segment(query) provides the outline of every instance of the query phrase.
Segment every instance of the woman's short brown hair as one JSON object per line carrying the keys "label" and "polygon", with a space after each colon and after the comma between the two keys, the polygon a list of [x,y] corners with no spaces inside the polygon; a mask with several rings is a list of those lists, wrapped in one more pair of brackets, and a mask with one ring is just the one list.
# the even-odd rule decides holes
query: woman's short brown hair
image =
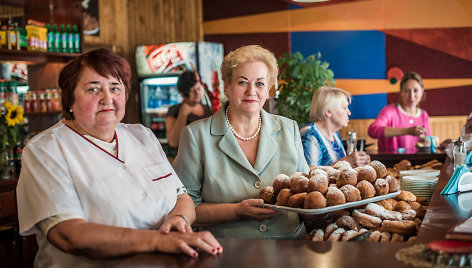
{"label": "woman's short brown hair", "polygon": [[235,69],[242,64],[249,62],[254,62],[258,61],[262,62],[267,66],[268,70],[268,84],[269,88],[275,85],[278,73],[278,68],[277,61],[273,53],[266,49],[258,45],[249,45],[247,46],[243,46],[233,51],[226,55],[221,65],[222,78],[226,86],[230,84],[232,79],[232,75]]}
{"label": "woman's short brown hair", "polygon": [[74,95],[74,91],[81,77],[83,70],[87,67],[91,68],[103,77],[108,77],[112,76],[119,80],[125,87],[126,100],[129,96],[131,75],[131,69],[129,63],[122,57],[114,53],[108,49],[96,49],[81,55],[71,61],[64,67],[60,73],[58,83],[62,91],[62,107],[64,118],[71,120],[76,119],[70,110],[75,100]]}

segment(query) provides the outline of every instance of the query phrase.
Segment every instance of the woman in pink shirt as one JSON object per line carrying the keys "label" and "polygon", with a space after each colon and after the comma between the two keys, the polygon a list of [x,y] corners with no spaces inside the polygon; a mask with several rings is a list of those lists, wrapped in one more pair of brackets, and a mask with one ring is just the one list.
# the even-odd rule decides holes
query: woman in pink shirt
{"label": "woman in pink shirt", "polygon": [[382,109],[374,122],[369,126],[368,131],[369,136],[378,139],[378,151],[391,151],[400,148],[410,149],[415,147],[418,141],[423,137],[430,135],[429,117],[426,111],[419,108],[419,103],[423,101],[425,96],[423,86],[423,81],[419,74],[412,72],[404,74],[400,84],[400,92],[401,100],[399,104],[392,104],[388,105]]}

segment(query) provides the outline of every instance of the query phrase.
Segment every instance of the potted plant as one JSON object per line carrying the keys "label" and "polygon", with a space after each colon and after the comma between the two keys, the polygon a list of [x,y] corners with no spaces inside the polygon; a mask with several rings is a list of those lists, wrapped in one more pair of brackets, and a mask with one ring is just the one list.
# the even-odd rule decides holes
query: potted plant
{"label": "potted plant", "polygon": [[281,68],[279,79],[280,83],[276,91],[276,103],[275,107],[279,114],[294,120],[301,126],[309,121],[309,112],[313,95],[316,90],[322,86],[327,85],[331,86],[335,83],[333,71],[329,69],[329,63],[325,61],[321,61],[321,54],[311,55],[306,58],[299,52],[292,54],[286,53],[278,59],[278,63]]}

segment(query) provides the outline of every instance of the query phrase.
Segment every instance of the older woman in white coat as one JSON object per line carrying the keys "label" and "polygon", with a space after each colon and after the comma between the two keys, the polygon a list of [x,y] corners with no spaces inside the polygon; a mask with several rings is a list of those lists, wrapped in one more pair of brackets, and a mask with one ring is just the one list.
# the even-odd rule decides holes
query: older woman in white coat
{"label": "older woman in white coat", "polygon": [[35,262],[36,267],[100,267],[104,264],[91,259],[112,258],[140,252],[182,252],[191,256],[198,256],[197,248],[215,255],[223,249],[209,232],[197,233],[192,232],[191,225],[196,218],[192,201],[167,159],[158,141],[151,131],[139,124],[120,124],[125,112],[125,105],[129,94],[131,70],[126,60],[106,49],[99,49],[81,55],[64,67],[58,80],[63,93],[62,103],[64,116],[63,120],[31,139],[23,151],[23,164],[17,188],[18,210],[20,230],[22,235],[36,234],[39,247]]}

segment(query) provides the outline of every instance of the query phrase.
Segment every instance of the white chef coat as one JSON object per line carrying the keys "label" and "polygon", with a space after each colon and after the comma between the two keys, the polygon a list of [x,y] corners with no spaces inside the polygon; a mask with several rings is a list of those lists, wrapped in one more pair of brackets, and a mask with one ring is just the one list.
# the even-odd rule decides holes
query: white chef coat
{"label": "white chef coat", "polygon": [[36,234],[39,247],[35,262],[35,267],[71,267],[92,266],[89,259],[62,252],[49,242],[36,226],[39,221],[55,215],[73,214],[83,217],[86,221],[114,226],[142,229],[158,229],[167,215],[174,207],[177,199],[177,189],[183,186],[169,162],[154,134],[147,128],[139,124],[118,124],[116,128],[117,155],[113,156],[68,127],[62,121],[57,124],[32,138],[23,150],[22,159],[23,165],[17,187],[18,214],[20,231],[22,235]]}

